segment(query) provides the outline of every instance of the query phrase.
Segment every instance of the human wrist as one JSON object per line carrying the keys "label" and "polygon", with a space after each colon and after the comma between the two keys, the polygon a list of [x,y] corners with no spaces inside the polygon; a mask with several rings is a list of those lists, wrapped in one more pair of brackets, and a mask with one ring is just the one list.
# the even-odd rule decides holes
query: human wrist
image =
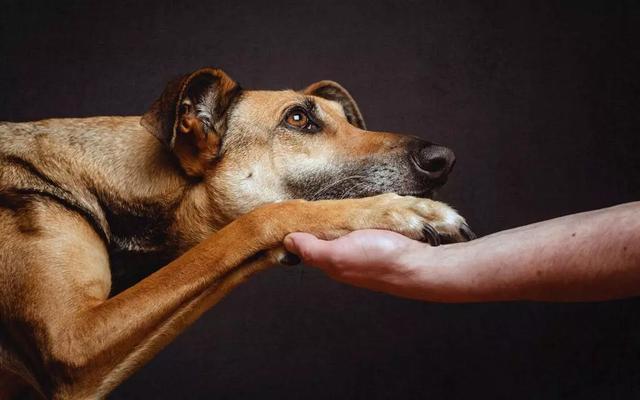
{"label": "human wrist", "polygon": [[473,262],[474,242],[467,242],[434,247],[424,244],[416,245],[416,248],[408,250],[403,257],[402,263],[408,266],[411,271],[413,285],[418,296],[412,296],[424,301],[443,302],[460,302],[481,301],[474,292],[473,277],[469,272],[473,269]]}

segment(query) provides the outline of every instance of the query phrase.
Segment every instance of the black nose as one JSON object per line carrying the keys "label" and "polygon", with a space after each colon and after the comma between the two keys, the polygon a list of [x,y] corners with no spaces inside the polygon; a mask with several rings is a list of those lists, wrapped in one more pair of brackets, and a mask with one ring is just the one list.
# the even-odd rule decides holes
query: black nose
{"label": "black nose", "polygon": [[427,178],[430,180],[445,182],[447,176],[452,169],[455,163],[455,155],[450,149],[438,145],[428,144],[413,151],[411,158],[417,170]]}

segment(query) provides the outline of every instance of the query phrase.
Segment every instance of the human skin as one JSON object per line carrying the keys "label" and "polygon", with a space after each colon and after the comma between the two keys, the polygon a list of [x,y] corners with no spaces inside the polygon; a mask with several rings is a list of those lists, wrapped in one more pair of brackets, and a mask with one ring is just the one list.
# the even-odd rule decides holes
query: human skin
{"label": "human skin", "polygon": [[468,242],[433,247],[392,232],[379,230],[356,231],[332,241],[324,241],[306,233],[292,233],[284,239],[286,249],[298,255],[305,264],[318,267],[334,279],[356,286],[412,299],[437,302],[479,302],[527,300],[534,301],[599,301],[640,295],[640,201],[599,210],[575,214],[503,231]]}

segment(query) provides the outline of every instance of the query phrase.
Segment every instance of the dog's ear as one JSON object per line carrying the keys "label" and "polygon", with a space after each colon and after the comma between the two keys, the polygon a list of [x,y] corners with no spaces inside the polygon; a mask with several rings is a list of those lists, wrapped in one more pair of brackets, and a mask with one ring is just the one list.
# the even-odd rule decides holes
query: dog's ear
{"label": "dog's ear", "polygon": [[240,86],[221,70],[213,68],[204,68],[170,82],[161,95],[141,118],[141,125],[171,149],[178,158],[187,175],[201,176],[218,156],[222,136],[226,130],[226,112],[236,96],[241,92]]}
{"label": "dog's ear", "polygon": [[361,129],[367,129],[361,113],[355,101],[346,89],[336,82],[324,80],[312,84],[303,90],[303,93],[320,97],[337,102],[341,105],[349,123]]}

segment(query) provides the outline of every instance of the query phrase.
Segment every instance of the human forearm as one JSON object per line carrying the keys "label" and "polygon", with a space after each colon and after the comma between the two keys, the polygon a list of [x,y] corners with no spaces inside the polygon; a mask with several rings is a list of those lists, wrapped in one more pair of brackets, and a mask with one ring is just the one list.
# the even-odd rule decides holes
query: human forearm
{"label": "human forearm", "polygon": [[[471,242],[445,246],[435,249],[425,248],[408,256],[406,262],[416,266],[417,281],[425,287],[420,297],[425,300],[455,302],[526,300],[549,301],[591,301],[640,295],[640,202],[636,202],[601,210],[567,216],[494,234]],[[424,257],[429,257],[429,268],[417,268],[424,263]]]}

